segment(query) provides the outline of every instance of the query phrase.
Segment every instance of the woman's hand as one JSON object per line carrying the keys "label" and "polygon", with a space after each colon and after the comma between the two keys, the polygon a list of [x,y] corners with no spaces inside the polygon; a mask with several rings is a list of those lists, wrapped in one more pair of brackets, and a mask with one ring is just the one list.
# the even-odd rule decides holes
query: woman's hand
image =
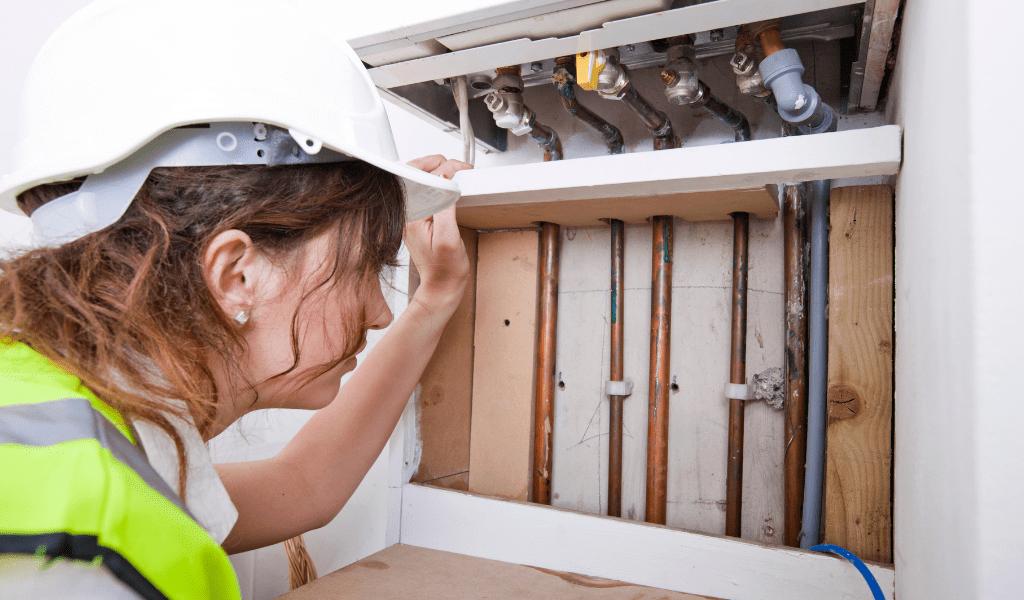
{"label": "woman's hand", "polygon": [[[420,276],[420,285],[413,298],[427,308],[453,310],[461,300],[469,274],[469,262],[455,217],[455,206],[451,206],[435,215],[406,224],[405,241]],[[473,168],[468,164],[458,160],[446,159],[439,154],[410,161],[409,165],[430,173],[449,179],[458,171]]]}

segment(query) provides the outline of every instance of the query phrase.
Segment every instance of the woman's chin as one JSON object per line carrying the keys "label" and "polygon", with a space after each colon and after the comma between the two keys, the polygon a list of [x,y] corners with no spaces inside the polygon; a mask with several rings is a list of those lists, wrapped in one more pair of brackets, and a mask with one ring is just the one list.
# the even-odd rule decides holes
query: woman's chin
{"label": "woman's chin", "polygon": [[315,382],[315,390],[310,389],[308,394],[304,394],[305,398],[302,402],[303,406],[295,407],[316,410],[326,407],[336,398],[339,393],[343,376],[355,369],[358,363],[355,356],[341,363],[329,372],[325,374]]}

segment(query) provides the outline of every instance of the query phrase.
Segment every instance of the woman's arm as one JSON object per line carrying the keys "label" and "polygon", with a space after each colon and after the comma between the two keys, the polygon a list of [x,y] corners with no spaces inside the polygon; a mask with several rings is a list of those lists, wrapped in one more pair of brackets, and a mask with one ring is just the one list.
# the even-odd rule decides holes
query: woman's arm
{"label": "woman's arm", "polygon": [[[469,264],[455,218],[454,206],[430,218],[407,224],[405,241],[422,281],[409,305],[352,375],[332,404],[318,411],[276,457],[267,460],[216,465],[219,473],[239,513],[239,519],[222,546],[232,554],[270,545],[327,524],[341,510],[380,453],[389,438],[440,337],[443,329],[461,300],[469,272]],[[414,161],[409,164],[448,178],[469,165],[435,156]]]}

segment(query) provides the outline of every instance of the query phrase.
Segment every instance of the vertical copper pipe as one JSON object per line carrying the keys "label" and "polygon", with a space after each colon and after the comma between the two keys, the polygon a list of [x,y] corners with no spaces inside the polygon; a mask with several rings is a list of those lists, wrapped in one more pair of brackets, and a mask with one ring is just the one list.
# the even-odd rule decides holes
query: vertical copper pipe
{"label": "vertical copper pipe", "polygon": [[539,299],[539,316],[538,357],[535,411],[534,457],[532,484],[534,503],[550,504],[551,486],[553,431],[553,407],[554,403],[557,302],[559,267],[558,245],[560,227],[556,224],[542,222],[541,239],[541,265]]}
{"label": "vertical copper pipe", "polygon": [[671,216],[653,216],[652,307],[650,362],[646,499],[646,522],[665,524],[667,513],[667,481],[669,409],[671,289],[674,222]]}
{"label": "vertical copper pipe", "polygon": [[[622,381],[624,376],[623,357],[624,323],[624,224],[622,220],[611,219],[611,338],[610,377],[611,381]],[[623,419],[623,396],[610,396],[609,463],[608,498],[608,516],[621,516],[622,443]]]}
{"label": "vertical copper pipe", "polygon": [[[734,384],[745,384],[745,367],[747,316],[747,294],[749,215],[742,212],[732,213],[734,224],[732,319],[730,382]],[[743,469],[744,415],[744,399],[730,399],[726,505],[726,534],[737,537],[741,535],[742,483]]]}
{"label": "vertical copper pipe", "polygon": [[807,329],[805,267],[806,225],[806,206],[803,183],[785,186],[784,211],[784,245],[787,390],[784,409],[785,419],[784,492],[784,542],[786,546],[799,547],[799,535],[802,528],[802,519],[807,433],[807,360],[806,351]]}

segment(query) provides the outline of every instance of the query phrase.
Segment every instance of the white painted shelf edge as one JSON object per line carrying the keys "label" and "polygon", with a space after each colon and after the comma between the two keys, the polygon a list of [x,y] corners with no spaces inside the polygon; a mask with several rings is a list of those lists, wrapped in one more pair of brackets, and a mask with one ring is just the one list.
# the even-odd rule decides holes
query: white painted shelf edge
{"label": "white painted shelf edge", "polygon": [[[499,499],[409,483],[403,487],[400,543],[511,563],[612,579],[656,588],[736,600],[817,600],[823,598],[871,599],[869,588],[854,566],[844,560],[812,552],[672,529],[659,526]],[[894,597],[894,571],[890,568],[868,565],[888,600]]]}
{"label": "white painted shelf edge", "polygon": [[462,191],[461,207],[489,206],[562,200],[646,196],[752,188],[788,182],[897,174],[902,154],[902,130],[897,124],[877,127],[807,136],[798,136],[640,153],[525,164],[461,171],[453,178]]}
{"label": "white painted shelf edge", "polygon": [[609,22],[599,29],[582,32],[574,36],[536,40],[519,39],[386,65],[370,69],[369,73],[378,87],[389,88],[483,71],[507,65],[522,64],[585,51],[621,46],[626,44],[709,30],[860,3],[864,0],[792,0],[769,2],[761,0],[718,0],[712,3],[701,4]]}

